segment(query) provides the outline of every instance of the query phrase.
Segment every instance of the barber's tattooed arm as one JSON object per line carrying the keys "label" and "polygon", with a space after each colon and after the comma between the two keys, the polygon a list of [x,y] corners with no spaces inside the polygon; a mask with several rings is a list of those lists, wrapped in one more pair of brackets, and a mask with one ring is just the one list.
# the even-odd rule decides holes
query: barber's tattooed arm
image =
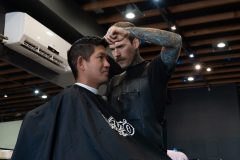
{"label": "barber's tattooed arm", "polygon": [[130,35],[139,39],[141,39],[149,43],[162,46],[161,54],[161,58],[162,60],[166,65],[169,70],[174,66],[177,60],[178,59],[182,44],[182,39],[180,35],[175,33],[162,30],[158,29],[150,28],[130,27],[126,29],[130,32]]}

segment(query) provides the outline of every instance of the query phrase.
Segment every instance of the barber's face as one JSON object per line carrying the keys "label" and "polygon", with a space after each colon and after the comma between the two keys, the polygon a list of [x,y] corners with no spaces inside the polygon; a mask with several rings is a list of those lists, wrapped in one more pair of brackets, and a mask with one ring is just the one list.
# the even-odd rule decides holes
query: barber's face
{"label": "barber's face", "polygon": [[99,86],[100,85],[108,80],[108,74],[110,65],[109,64],[107,60],[107,56],[105,47],[101,46],[96,46],[94,50],[94,53],[90,56],[89,60],[84,62],[85,74],[84,76],[86,77],[88,85],[92,86],[93,87],[98,88]]}
{"label": "barber's face", "polygon": [[115,44],[110,45],[110,49],[112,50],[112,54],[115,60],[121,67],[122,68],[127,68],[133,62],[136,52],[136,46],[134,46],[134,44],[130,42],[130,40],[126,38],[125,38],[121,41],[113,43]]}

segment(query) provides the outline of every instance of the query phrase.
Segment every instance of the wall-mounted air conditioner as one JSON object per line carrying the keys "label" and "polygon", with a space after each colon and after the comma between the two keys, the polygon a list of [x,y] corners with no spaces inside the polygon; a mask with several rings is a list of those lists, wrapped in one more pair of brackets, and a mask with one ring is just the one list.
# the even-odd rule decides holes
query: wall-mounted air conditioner
{"label": "wall-mounted air conditioner", "polygon": [[67,72],[71,70],[67,62],[67,51],[70,49],[71,45],[59,36],[43,25],[25,13],[19,12],[12,12],[6,14],[5,21],[4,35],[8,37],[8,41],[4,44],[9,48],[10,48],[23,55],[39,63],[56,72],[61,73]]}

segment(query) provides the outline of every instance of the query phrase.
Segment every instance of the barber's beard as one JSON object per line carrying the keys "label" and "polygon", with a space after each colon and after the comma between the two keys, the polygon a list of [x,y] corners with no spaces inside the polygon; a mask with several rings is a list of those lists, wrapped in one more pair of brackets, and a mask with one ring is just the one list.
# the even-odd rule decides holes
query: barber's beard
{"label": "barber's beard", "polygon": [[117,58],[115,61],[118,63],[122,61],[125,61],[125,58]]}

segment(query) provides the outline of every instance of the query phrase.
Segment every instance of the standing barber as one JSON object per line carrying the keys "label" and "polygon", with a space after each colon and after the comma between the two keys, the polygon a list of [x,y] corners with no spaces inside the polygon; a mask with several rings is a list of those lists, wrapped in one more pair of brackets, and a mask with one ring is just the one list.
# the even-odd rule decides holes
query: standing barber
{"label": "standing barber", "polygon": [[[136,131],[143,135],[148,141],[157,144],[158,146],[166,151],[166,146],[164,143],[164,129],[163,125],[165,108],[167,96],[167,84],[174,69],[177,59],[178,59],[182,43],[181,36],[175,33],[153,28],[145,28],[135,27],[132,23],[126,22],[119,22],[111,26],[104,37],[109,44],[112,51],[112,54],[115,60],[125,71],[122,73],[113,77],[108,87],[108,99],[112,106],[117,110],[118,114],[125,118],[135,127]],[[141,57],[139,52],[140,40],[157,45],[162,46],[161,54],[150,62],[147,62]]]}

